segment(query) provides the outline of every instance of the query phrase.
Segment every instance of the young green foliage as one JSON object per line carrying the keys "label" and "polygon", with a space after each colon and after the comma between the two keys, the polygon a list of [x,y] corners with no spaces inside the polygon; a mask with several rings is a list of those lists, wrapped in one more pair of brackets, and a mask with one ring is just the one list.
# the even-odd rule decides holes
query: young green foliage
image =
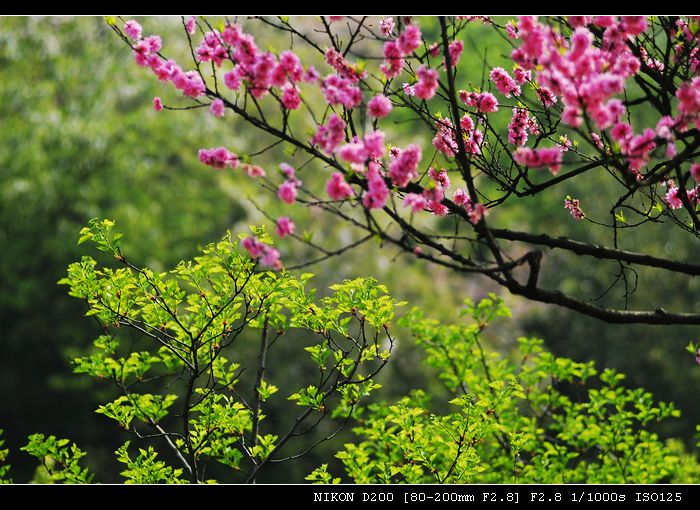
{"label": "young green foliage", "polygon": [[118,462],[125,464],[128,468],[120,473],[126,478],[124,483],[129,484],[143,484],[166,483],[179,484],[187,482],[181,478],[183,469],[174,469],[163,462],[156,459],[158,455],[152,446],[149,446],[147,450],[139,449],[139,454],[136,459],[132,459],[128,452],[130,442],[128,441],[115,452]]}
{"label": "young green foliage", "polygon": [[[0,484],[7,484],[12,483],[12,480],[9,476],[10,465],[6,463],[7,456],[9,452],[8,449],[1,449],[5,441],[2,439],[0,439]],[[3,431],[4,430],[0,429],[0,438],[2,435]]]}
{"label": "young green foliage", "polygon": [[87,454],[67,439],[58,439],[52,435],[47,437],[42,434],[34,434],[29,437],[29,443],[21,449],[31,455],[39,459],[48,476],[47,483],[60,483],[79,484],[90,483],[93,477],[86,468],[82,468],[79,463],[80,459]]}
{"label": "young green foliage", "polygon": [[[348,444],[337,454],[349,479],[357,483],[642,483],[693,482],[700,474],[700,468],[694,455],[687,453],[679,441],[662,441],[652,430],[652,424],[681,415],[672,404],[656,403],[647,391],[622,387],[624,376],[610,369],[599,373],[592,362],[580,363],[556,357],[542,349],[542,340],[519,338],[517,351],[509,358],[484,348],[483,331],[494,318],[511,315],[500,299],[492,295],[475,305],[468,301],[464,313],[472,319],[467,323],[441,325],[415,309],[399,321],[408,328],[425,351],[427,363],[436,370],[445,387],[448,402],[437,401],[422,390],[416,390],[392,405],[381,403],[369,405],[354,431],[360,440]],[[332,478],[323,465],[307,479],[325,484]]]}
{"label": "young green foliage", "polygon": [[[296,437],[311,431],[325,418],[340,418],[344,423],[352,418],[360,400],[380,386],[372,379],[386,364],[394,341],[388,329],[398,305],[374,279],[358,279],[331,286],[332,294],[317,302],[314,290],[307,288],[309,273],[297,278],[286,272],[261,271],[254,260],[238,250],[238,242],[228,233],[220,242],[208,245],[194,260],[179,263],[172,271],[160,273],[134,265],[120,250],[121,234],[115,232],[110,220],[93,220],[80,233],[79,243],[89,242],[115,258],[120,267],[102,267],[88,255],[68,268],[68,276],[59,282],[70,286],[70,294],[87,302],[87,315],[96,317],[106,332],[95,341],[93,353],[74,359],[75,372],[112,382],[122,394],[96,410],[139,438],[155,440],[133,460],[127,455],[128,444],[118,450],[118,460],[129,467],[123,474],[132,482],[178,481],[182,472],[190,481],[200,482],[204,465],[212,460],[231,468],[237,481],[252,481],[270,461],[292,460],[308,450],[285,456],[279,452]],[[316,369],[298,388],[280,388],[267,370],[267,359],[277,340],[291,329],[306,330],[311,345],[304,347]],[[280,395],[296,403],[302,409],[288,419],[287,427],[266,425],[266,407]],[[253,366],[246,366],[235,346],[237,342],[259,342],[259,354]],[[182,465],[176,471],[156,458],[156,447],[166,444]],[[272,242],[262,229],[252,229],[257,238],[266,243]],[[138,335],[139,342],[125,340],[124,329]],[[251,387],[253,395],[243,396]]]}

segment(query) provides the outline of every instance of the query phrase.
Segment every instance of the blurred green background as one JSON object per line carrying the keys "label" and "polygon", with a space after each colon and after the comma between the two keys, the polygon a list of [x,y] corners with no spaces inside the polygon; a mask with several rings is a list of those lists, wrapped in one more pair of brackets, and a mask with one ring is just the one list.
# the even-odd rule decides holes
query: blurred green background
{"label": "blurred green background", "polygon": [[[197,148],[225,145],[241,153],[257,151],[272,141],[233,118],[217,119],[203,111],[154,112],[150,104],[154,95],[181,104],[172,91],[134,64],[129,50],[99,18],[0,18],[0,428],[4,428],[15,481],[31,480],[35,463],[19,451],[29,433],[39,432],[72,438],[89,454],[88,461],[100,481],[119,481],[112,452],[127,438],[94,410],[113,390],[71,374],[69,357],[87,348],[100,331],[96,322],[83,317],[86,308],[57,285],[67,265],[81,256],[84,248],[76,246],[77,232],[92,216],[115,218],[118,230],[125,233],[124,249],[133,262],[163,271],[230,229],[245,230],[249,224],[267,221],[246,198],[251,197],[273,218],[283,213],[277,201],[244,177],[203,167],[197,160]],[[684,438],[690,445],[700,414],[696,404],[700,372],[684,349],[689,340],[698,339],[697,327],[612,326],[556,308],[542,306],[505,296],[516,318],[489,332],[493,345],[507,351],[521,334],[543,337],[554,352],[583,361],[592,359],[629,374],[628,384],[646,387],[660,399],[676,401],[684,416],[660,432]],[[358,250],[311,267],[318,289],[346,277],[371,275],[386,283],[395,297],[426,308],[429,314],[446,321],[457,321],[457,309],[464,298],[478,299],[496,288],[487,279],[457,275],[371,243]],[[601,241],[608,234],[583,223],[574,223],[562,207],[563,195],[579,196],[590,215],[613,195],[602,172],[540,198],[536,208],[530,202],[497,211],[492,218],[500,226]],[[590,259],[573,259],[549,251],[542,274],[545,284],[589,299],[601,294],[614,279],[617,265]],[[647,307],[646,303],[662,303],[666,309],[699,309],[699,281],[639,270],[639,288],[630,299],[630,307]],[[459,71],[460,89],[483,83],[483,58],[490,65],[500,65],[510,49],[491,29],[476,24],[465,32],[466,48]],[[382,398],[403,394],[414,386],[438,387],[434,375],[420,366],[420,353],[399,337],[398,354],[383,377]],[[627,234],[622,244],[683,260],[692,260],[698,242],[663,227]],[[294,217],[300,227],[313,225],[314,241],[340,247],[356,234],[347,226],[309,209]],[[294,379],[303,365],[294,358],[304,344],[291,337],[278,353],[277,386]],[[178,18],[143,18],[144,30],[161,34],[168,49],[183,52]],[[269,479],[298,481],[322,461],[327,462],[331,448],[325,446],[293,466],[285,465]],[[254,23],[246,26],[262,47],[283,48],[289,39]],[[416,132],[413,123],[388,126],[394,140],[418,140],[427,151],[432,134]],[[303,246],[284,243],[281,247],[286,264],[308,260],[315,255]],[[301,164],[282,145],[255,158],[268,168],[285,159]],[[623,306],[623,289],[615,288],[602,299],[605,304]],[[434,20],[424,20],[426,39],[438,35]],[[433,228],[451,230],[447,220]],[[285,416],[272,416],[270,421],[284,423]],[[240,355],[251,356],[253,345]]]}

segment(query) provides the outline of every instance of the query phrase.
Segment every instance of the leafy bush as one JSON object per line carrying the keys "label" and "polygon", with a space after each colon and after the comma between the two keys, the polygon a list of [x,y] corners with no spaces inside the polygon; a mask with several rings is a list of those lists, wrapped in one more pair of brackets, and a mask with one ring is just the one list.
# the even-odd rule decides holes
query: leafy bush
{"label": "leafy bush", "polygon": [[[416,308],[398,321],[412,332],[418,344],[425,349],[427,363],[436,370],[447,391],[448,402],[438,401],[422,390],[416,390],[392,404],[382,402],[367,406],[354,430],[360,441],[348,444],[337,454],[349,479],[358,483],[691,483],[700,477],[700,468],[694,456],[687,454],[679,440],[661,440],[652,430],[654,423],[681,415],[672,405],[662,402],[655,404],[652,395],[641,389],[627,389],[621,384],[625,376],[608,368],[599,373],[592,362],[582,363],[554,356],[542,349],[542,340],[519,337],[517,352],[509,358],[485,349],[482,334],[493,318],[511,315],[501,300],[493,295],[476,305],[468,302],[463,313],[472,319],[468,324],[440,325]],[[309,480],[327,483],[333,480],[325,464],[309,476]]]}
{"label": "leafy bush", "polygon": [[[314,291],[307,289],[309,273],[297,278],[288,273],[259,271],[255,261],[240,252],[230,234],[203,249],[202,254],[191,261],[181,263],[167,274],[133,266],[121,250],[121,234],[113,232],[113,221],[95,219],[81,233],[79,242],[92,241],[99,250],[111,253],[123,268],[100,267],[94,259],[86,256],[69,267],[67,277],[59,282],[70,286],[70,295],[85,300],[92,315],[104,326],[104,333],[94,343],[94,353],[74,359],[75,371],[114,383],[122,395],[96,410],[136,436],[164,442],[181,467],[174,470],[158,459],[152,445],[133,459],[128,455],[129,442],[117,450],[118,460],[129,468],[122,473],[129,482],[181,481],[181,474],[193,481],[201,481],[205,465],[212,459],[230,468],[241,481],[252,481],[269,462],[282,460],[278,453],[298,436],[309,433],[327,417],[350,421],[360,400],[379,386],[372,378],[386,365],[394,341],[388,330],[397,304],[374,279],[358,279],[331,286],[332,295],[316,301]],[[312,343],[305,348],[316,368],[298,379],[303,386],[279,389],[273,382],[266,361],[276,342],[290,329],[304,329]],[[266,403],[279,393],[302,409],[290,415],[283,427],[267,427]],[[259,355],[252,369],[237,360],[236,342],[252,340],[243,333],[259,331]],[[141,337],[146,343],[120,334],[123,327]],[[263,230],[254,231],[261,240],[269,241]]]}
{"label": "leafy bush", "polygon": [[[629,483],[688,482],[698,478],[700,467],[678,440],[660,440],[652,425],[680,414],[672,404],[658,403],[645,390],[624,388],[624,376],[609,369],[598,372],[592,362],[580,363],[545,352],[541,340],[520,338],[518,351],[508,358],[486,348],[484,333],[494,319],[511,315],[501,299],[493,295],[475,304],[467,301],[463,313],[470,321],[451,325],[441,324],[416,308],[397,320],[424,350],[426,363],[436,371],[445,391],[431,394],[419,388],[394,403],[363,401],[381,385],[374,380],[387,363],[395,342],[391,325],[399,306],[373,278],[350,280],[331,286],[331,295],[317,300],[306,273],[297,278],[286,272],[260,271],[257,261],[240,250],[230,234],[203,249],[201,255],[163,274],[133,265],[121,250],[121,237],[110,220],[94,220],[81,231],[80,243],[88,241],[111,255],[122,267],[104,267],[88,256],[70,265],[63,281],[104,328],[91,353],[74,359],[74,371],[114,384],[122,395],[96,409],[135,437],[140,446],[135,457],[129,440],[115,452],[126,483],[252,481],[271,464],[296,460],[321,443],[332,440],[350,422],[359,441],[347,443],[336,455],[350,480],[359,483],[547,482]],[[79,464],[85,453],[68,440],[34,433],[23,450],[40,460],[39,482],[90,483],[94,476]],[[270,355],[277,342],[293,329],[305,331],[308,370],[299,375],[296,387],[277,387]],[[306,479],[321,483],[339,482],[324,463]],[[246,360],[241,355],[241,342],[259,342],[258,359]],[[268,415],[269,403],[283,395],[289,402],[284,414]],[[295,447],[297,437],[315,433],[312,447]],[[316,434],[320,422],[335,421],[333,433]],[[252,230],[263,243],[272,242],[262,228]],[[0,467],[0,480],[7,477],[8,466]],[[223,468],[207,468],[213,461]]]}

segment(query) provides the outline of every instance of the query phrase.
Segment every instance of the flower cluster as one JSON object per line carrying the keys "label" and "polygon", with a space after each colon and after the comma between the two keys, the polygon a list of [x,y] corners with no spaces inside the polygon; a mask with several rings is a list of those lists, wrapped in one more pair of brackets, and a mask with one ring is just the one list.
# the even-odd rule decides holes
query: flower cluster
{"label": "flower cluster", "polygon": [[241,245],[248,253],[252,259],[258,259],[262,265],[279,271],[282,267],[279,251],[270,245],[264,243],[254,236],[248,236],[241,241]]}
{"label": "flower cluster", "polygon": [[[436,121],[437,132],[432,141],[434,147],[445,156],[452,157],[458,152],[458,145],[456,135],[456,131],[451,121],[446,118]],[[465,151],[467,154],[476,155],[481,154],[481,147],[483,143],[483,131],[474,128],[474,123],[469,115],[465,114],[460,120]]]}
{"label": "flower cluster", "polygon": [[499,91],[507,98],[511,97],[511,95],[518,96],[521,94],[521,89],[517,82],[502,68],[496,67],[491,70],[490,77],[491,81],[493,81]]}
{"label": "flower cluster", "polygon": [[474,107],[478,112],[489,113],[498,111],[499,104],[497,99],[493,94],[486,92],[481,93],[473,92],[468,92],[462,89],[459,93],[460,100],[468,106]]}
{"label": "flower cluster", "polygon": [[405,187],[410,181],[418,176],[417,170],[422,154],[420,147],[414,144],[411,144],[401,151],[391,162],[389,166],[389,173],[392,183],[399,187]]}
{"label": "flower cluster", "polygon": [[222,169],[228,167],[236,169],[240,164],[238,156],[224,147],[217,147],[219,148],[205,149],[199,149],[199,160],[204,164],[215,168]]}
{"label": "flower cluster", "polygon": [[[416,24],[409,24],[401,34],[394,40],[385,42],[383,50],[385,61],[379,68],[387,78],[392,78],[397,76],[403,71],[404,59],[412,53],[421,45],[422,37],[420,30]],[[389,18],[390,22],[386,21],[384,26],[383,33],[388,36],[393,32],[394,25],[393,19]]]}
{"label": "flower cluster", "polygon": [[585,215],[580,206],[580,201],[577,199],[573,199],[567,195],[565,199],[564,206],[567,210],[568,209],[571,215],[575,220],[579,220],[584,219]]}
{"label": "flower cluster", "polygon": [[311,141],[312,145],[318,146],[322,150],[328,154],[333,153],[338,146],[345,140],[345,131],[346,123],[336,114],[332,114],[325,125],[319,125],[318,128]]}
{"label": "flower cluster", "polygon": [[562,161],[562,151],[558,148],[554,147],[550,148],[542,148],[534,149],[526,147],[521,147],[513,152],[513,157],[516,162],[524,166],[531,167],[546,167],[555,175],[559,173]]}
{"label": "flower cluster", "polygon": [[389,98],[382,94],[378,94],[371,99],[367,104],[368,109],[368,113],[371,117],[378,118],[383,118],[388,116],[392,109],[392,104]]}
{"label": "flower cluster", "polygon": [[508,127],[508,137],[509,143],[518,146],[523,146],[527,142],[529,129],[533,123],[527,111],[522,108],[514,108],[512,117]]}
{"label": "flower cluster", "polygon": [[[695,23],[677,18],[670,53],[661,59],[651,46],[643,47],[648,20],[640,16],[570,16],[556,28],[533,16],[523,16],[505,25],[506,34],[515,44],[510,65],[489,70],[492,91],[459,90],[459,107],[438,110],[435,99],[442,79],[442,94],[448,94],[446,75],[454,79],[456,88],[474,82],[446,65],[457,66],[465,47],[456,34],[447,40],[424,41],[420,28],[411,18],[385,18],[368,28],[383,47],[382,63],[353,63],[353,53],[339,41],[326,49],[315,44],[328,70],[321,75],[312,65],[304,66],[295,51],[272,52],[259,49],[253,37],[233,22],[214,29],[192,17],[185,22],[188,35],[200,34],[192,46],[196,70],[187,71],[161,55],[162,40],[156,35],[144,36],[142,27],[134,20],[124,23],[123,34],[131,46],[137,64],[150,69],[160,81],[167,82],[218,118],[241,112],[252,96],[261,118],[267,116],[271,104],[256,101],[262,97],[277,107],[289,135],[297,128],[286,120],[301,117],[302,93],[314,125],[307,138],[295,139],[295,148],[319,157],[332,173],[324,175],[325,191],[332,201],[352,200],[368,209],[384,208],[393,194],[402,196],[405,208],[415,214],[427,211],[440,216],[450,213],[446,192],[451,188],[450,175],[439,163],[451,169],[459,164],[472,196],[460,187],[452,192],[452,202],[466,211],[470,222],[477,226],[488,210],[479,200],[494,206],[499,202],[481,187],[484,180],[500,175],[498,188],[530,186],[528,179],[514,180],[503,163],[548,169],[554,176],[560,172],[565,151],[569,160],[606,157],[611,166],[626,172],[624,183],[644,180],[644,168],[656,157],[674,158],[690,152],[688,130],[700,127],[700,36]],[[392,130],[383,131],[385,120],[408,107],[434,126],[433,146],[437,152],[428,169],[420,168],[423,147],[414,142],[401,149],[391,143]],[[672,69],[670,62],[685,72],[670,85],[665,97],[646,98],[647,103],[663,102],[663,114],[650,126],[641,125],[633,109],[639,101],[629,99],[628,81],[642,71],[652,82]],[[214,168],[242,168],[250,177],[265,177],[264,169],[251,163],[241,164],[237,155],[222,147],[199,150],[199,161]],[[697,188],[686,190],[687,173],[678,185],[669,180],[660,196],[670,209],[680,209],[684,202],[697,203]],[[280,201],[295,204],[300,183],[292,167],[282,162],[283,182],[275,184]],[[248,252],[270,267],[279,266],[279,254],[251,237],[246,243]],[[505,102],[512,110],[506,137],[499,133],[499,109]],[[578,199],[567,197],[563,205],[576,221],[585,218]],[[281,238],[294,233],[294,223],[285,215],[277,220],[275,229]],[[700,185],[700,162],[682,168]],[[322,93],[325,111],[315,111],[311,92]],[[658,165],[656,171],[665,173],[650,186],[668,178],[668,170]],[[464,158],[470,161],[473,177],[466,178]],[[392,80],[405,71],[408,76],[404,84]],[[160,98],[153,98],[155,111],[164,109]],[[449,161],[464,147],[460,161]],[[588,154],[581,148],[582,140],[590,145]],[[562,136],[557,127],[566,126],[567,134]]]}
{"label": "flower cluster", "polygon": [[341,201],[354,195],[353,189],[346,181],[343,175],[339,172],[333,172],[327,182],[325,188],[327,193],[332,200]]}
{"label": "flower cluster", "polygon": [[301,185],[301,182],[296,177],[295,169],[286,163],[280,163],[280,169],[285,177],[285,181],[279,186],[277,194],[282,201],[288,204],[292,204],[296,201],[297,195],[297,187]]}

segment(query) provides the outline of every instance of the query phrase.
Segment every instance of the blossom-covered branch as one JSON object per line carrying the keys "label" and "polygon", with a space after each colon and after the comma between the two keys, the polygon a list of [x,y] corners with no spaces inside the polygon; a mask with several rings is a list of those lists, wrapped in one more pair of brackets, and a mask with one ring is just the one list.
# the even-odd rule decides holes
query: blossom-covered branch
{"label": "blossom-covered branch", "polygon": [[[514,20],[459,16],[436,19],[327,17],[318,19],[260,18],[212,23],[208,18],[182,19],[192,61],[185,63],[166,58],[160,36],[145,36],[138,22],[110,20],[111,27],[132,48],[136,62],[184,95],[183,102],[171,106],[156,97],[155,109],[205,107],[216,117],[233,115],[311,158],[300,170],[293,160],[280,162],[278,174],[232,147],[201,148],[198,156],[204,165],[247,173],[289,205],[289,214],[276,220],[277,235],[305,241],[302,236],[294,236],[294,205],[312,205],[414,256],[463,272],[479,272],[516,294],[538,301],[560,305],[605,321],[662,324],[700,324],[700,314],[663,310],[665,303],[654,303],[651,310],[614,309],[542,285],[546,259],[536,245],[567,252],[576,265],[580,255],[615,261],[624,269],[633,264],[695,277],[699,266],[645,252],[645,245],[629,250],[627,230],[659,224],[680,234],[700,237],[700,220],[697,213],[700,172],[700,34],[697,17],[577,16],[540,19],[526,15]],[[532,200],[558,201],[563,209],[559,223],[584,222],[591,225],[586,239],[550,236],[551,225],[512,226],[508,208],[531,207]],[[469,31],[486,29],[493,30],[512,46],[511,54],[494,66],[484,62],[486,82],[464,72]],[[246,28],[257,21],[261,29],[283,32],[291,48],[277,52],[262,50]],[[278,250],[251,237],[242,246],[264,265],[280,270],[285,264]],[[571,189],[584,190],[593,177],[605,186],[598,196],[572,195]],[[410,139],[394,131],[395,122],[412,122]],[[438,220],[451,217],[450,236]],[[323,254],[345,251],[324,249]]]}

